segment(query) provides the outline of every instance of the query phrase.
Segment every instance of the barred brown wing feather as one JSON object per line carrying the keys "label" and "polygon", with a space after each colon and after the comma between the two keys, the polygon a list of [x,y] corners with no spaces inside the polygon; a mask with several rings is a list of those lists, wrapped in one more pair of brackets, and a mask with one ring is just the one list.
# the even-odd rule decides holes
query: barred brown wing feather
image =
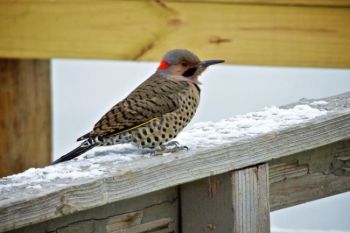
{"label": "barred brown wing feather", "polygon": [[117,104],[96,123],[93,130],[90,134],[90,136],[102,136],[118,134],[141,126],[152,120],[177,109],[179,105],[179,96],[182,91],[186,91],[190,86],[185,82],[175,82],[164,79],[151,77],[134,90],[129,96]]}
{"label": "barred brown wing feather", "polygon": [[[114,107],[107,113],[95,124],[94,129],[92,133],[94,135],[103,135],[116,134],[127,131],[136,127],[141,126],[146,123],[153,119],[157,118],[166,113],[176,110],[178,106],[176,101],[170,101],[167,103],[163,101],[159,101],[155,98],[148,100],[143,100],[137,99],[129,100],[129,103],[125,103],[125,100],[119,103]],[[169,98],[164,96],[163,98]]]}

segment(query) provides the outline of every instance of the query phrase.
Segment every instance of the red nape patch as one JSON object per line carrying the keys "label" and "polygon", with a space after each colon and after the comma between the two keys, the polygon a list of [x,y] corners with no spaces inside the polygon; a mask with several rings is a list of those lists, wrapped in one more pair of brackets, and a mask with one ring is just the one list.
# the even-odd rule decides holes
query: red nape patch
{"label": "red nape patch", "polygon": [[162,60],[159,65],[157,69],[158,70],[163,70],[167,69],[170,65],[167,61],[163,60]]}

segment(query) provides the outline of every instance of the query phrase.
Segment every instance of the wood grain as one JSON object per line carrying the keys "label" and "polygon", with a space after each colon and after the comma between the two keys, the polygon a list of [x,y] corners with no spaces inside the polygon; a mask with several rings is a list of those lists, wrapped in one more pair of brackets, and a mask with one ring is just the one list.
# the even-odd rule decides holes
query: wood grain
{"label": "wood grain", "polygon": [[[255,165],[319,147],[350,138],[350,92],[345,94],[324,99],[328,104],[314,107],[328,109],[328,114],[283,130],[242,139],[237,141],[210,149],[203,149],[173,154],[167,156],[146,158],[135,160],[131,163],[125,163],[115,168],[111,163],[103,164],[104,168],[108,173],[89,181],[83,180],[68,180],[56,186],[48,184],[42,186],[43,192],[31,193],[23,192],[20,187],[16,187],[0,200],[0,232],[21,227],[32,224],[75,213],[114,202],[123,200],[203,178]],[[308,104],[315,100],[303,100],[295,104]]]}
{"label": "wood grain", "polygon": [[181,221],[182,233],[232,233],[233,231],[234,218],[232,206],[232,190],[231,173],[229,172],[221,175],[212,176],[181,185],[180,187],[181,203]]}
{"label": "wood grain", "polygon": [[339,162],[339,158],[343,158],[350,155],[350,140],[345,140],[340,142],[292,155],[270,162],[270,174],[276,174],[270,177],[270,198],[271,210],[276,210],[292,206],[310,201],[348,191],[350,190],[350,173],[342,169],[347,166],[345,161]]}
{"label": "wood grain", "polygon": [[217,233],[248,232],[252,233],[257,232],[269,232],[269,195],[268,188],[269,184],[268,173],[268,165],[264,164],[256,166],[242,169],[232,172],[228,172],[220,175],[212,176],[182,185],[180,186],[181,194],[181,224],[183,233]]}
{"label": "wood grain", "polygon": [[66,216],[37,224],[33,224],[26,227],[8,232],[9,233],[97,233],[150,233],[179,233],[178,227],[179,223],[178,216],[178,192],[176,187],[167,189],[155,192],[142,196],[113,203],[88,210],[79,212]]}
{"label": "wood grain", "polygon": [[231,64],[245,64],[291,66],[339,67],[350,67],[350,26],[350,9],[348,0],[300,0],[295,2],[287,0],[217,1],[99,1],[91,0],[86,2],[62,0],[58,1],[34,1],[36,0],[0,1],[0,57],[41,58],[61,57],[66,58],[87,58],[158,61],[163,54],[170,49],[180,47],[187,48],[199,54],[203,59],[220,58]]}
{"label": "wood grain", "polygon": [[0,57],[49,58],[60,57],[124,59],[128,60],[133,59],[149,48],[163,32],[169,12],[163,9],[161,5],[150,1],[110,1],[106,0],[100,1],[72,1],[68,0],[58,1],[21,1],[11,2],[0,2]]}
{"label": "wood grain", "polygon": [[[242,4],[263,5],[278,5],[297,6],[313,6],[334,7],[349,7],[350,5],[350,1],[348,0],[191,0],[191,2],[199,2],[216,3],[220,2],[221,3]],[[166,2],[189,2],[186,0],[166,0]]]}
{"label": "wood grain", "polygon": [[50,74],[50,63],[46,60],[28,60],[6,59],[0,59],[0,125],[0,177],[20,172],[31,167],[40,167],[48,165],[51,160],[51,113]]}
{"label": "wood grain", "polygon": [[270,218],[269,195],[269,188],[268,165],[266,163],[260,165],[234,171],[232,175],[232,190],[233,198],[232,196],[234,216],[234,224],[233,233],[239,233],[245,232],[250,233],[266,233],[270,232]]}

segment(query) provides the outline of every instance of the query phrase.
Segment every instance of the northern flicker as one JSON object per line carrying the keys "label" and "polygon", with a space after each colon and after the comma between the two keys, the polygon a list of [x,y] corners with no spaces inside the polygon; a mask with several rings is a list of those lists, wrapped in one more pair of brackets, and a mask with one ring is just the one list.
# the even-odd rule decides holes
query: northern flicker
{"label": "northern flicker", "polygon": [[200,98],[200,91],[198,77],[208,66],[224,62],[223,60],[214,60],[200,61],[198,57],[190,51],[183,49],[175,49],[166,53],[162,59],[155,73],[149,78],[141,84],[124,99],[118,103],[99,120],[94,126],[93,130],[77,139],[77,141],[82,141],[80,146],[53,162],[53,164],[73,159],[96,146],[104,146],[125,143],[131,143],[142,148],[150,148],[163,150],[167,142],[176,137],[179,132],[188,124],[194,115],[198,106]]}

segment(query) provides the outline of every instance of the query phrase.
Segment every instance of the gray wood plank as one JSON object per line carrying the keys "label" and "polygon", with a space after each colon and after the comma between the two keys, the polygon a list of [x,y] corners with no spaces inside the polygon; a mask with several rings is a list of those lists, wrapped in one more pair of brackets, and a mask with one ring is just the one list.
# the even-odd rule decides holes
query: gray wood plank
{"label": "gray wood plank", "polygon": [[[303,151],[308,150],[350,138],[350,93],[325,99],[329,104],[313,106],[322,109],[327,109],[329,113],[305,123],[299,124],[283,130],[241,139],[212,149],[200,149],[158,157],[144,158],[127,163],[120,164],[117,168],[108,163],[101,165],[109,172],[89,180],[72,180],[68,183],[57,185],[43,185],[42,192],[32,193],[26,193],[24,189],[15,189],[0,198],[0,232],[18,228],[100,206],[110,203],[146,194],[151,192],[234,170],[262,163]],[[310,103],[314,100],[302,100],[299,104]]]}
{"label": "gray wood plank", "polygon": [[268,164],[267,163],[239,170],[232,172],[232,186],[234,219],[233,230],[234,233],[266,233],[270,232],[270,219],[269,196]]}
{"label": "gray wood plank", "polygon": [[232,204],[232,191],[231,172],[223,174],[209,177],[185,184],[180,186],[181,203],[181,221],[182,233],[232,233],[233,229],[233,218],[234,220]]}
{"label": "gray wood plank", "polygon": [[262,233],[269,232],[269,197],[268,164],[262,164],[253,167],[245,168],[236,171],[210,177],[182,185],[181,186],[181,224],[183,233],[239,233],[243,232],[250,233]]}
{"label": "gray wood plank", "polygon": [[350,167],[350,140],[345,140],[340,142],[335,143],[311,150],[292,155],[272,161],[270,163],[270,200],[271,210],[276,210],[292,206],[325,197],[348,191],[350,191],[350,172],[346,169]]}
{"label": "gray wood plank", "polygon": [[47,221],[35,224],[22,228],[11,231],[11,233],[91,233],[112,233],[137,232],[141,233],[152,232],[166,232],[177,233],[179,224],[178,219],[179,214],[178,211],[178,188],[171,188],[151,193],[138,197],[117,202],[91,209],[74,213],[69,215]]}

